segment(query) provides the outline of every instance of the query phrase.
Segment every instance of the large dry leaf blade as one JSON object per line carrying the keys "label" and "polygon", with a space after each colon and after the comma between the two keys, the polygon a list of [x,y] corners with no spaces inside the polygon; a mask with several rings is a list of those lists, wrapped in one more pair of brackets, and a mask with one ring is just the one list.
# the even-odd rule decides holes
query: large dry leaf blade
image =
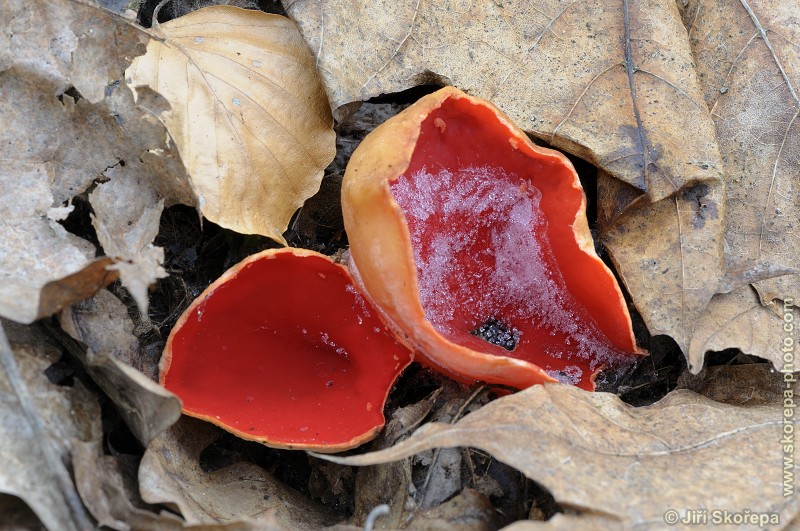
{"label": "large dry leaf blade", "polygon": [[522,128],[558,147],[581,157],[645,192],[655,201],[673,194],[687,183],[718,179],[722,170],[712,124],[700,90],[686,33],[673,0],[506,1],[456,2],[445,0],[398,2],[394,0],[321,2],[314,0],[288,0],[283,2],[288,14],[297,21],[317,59],[333,108],[411,87],[420,83],[445,81],[478,96],[492,100]]}
{"label": "large dry leaf blade", "polygon": [[[783,411],[780,405],[743,408],[715,402],[689,391],[675,391],[653,406],[636,408],[627,405],[611,394],[589,393],[570,386],[544,384],[497,400],[453,424],[428,424],[394,448],[359,456],[340,458],[329,456],[323,457],[341,464],[364,465],[393,461],[434,447],[470,446],[480,448],[548,488],[559,504],[590,514],[603,514],[621,521],[626,528],[663,529],[665,511],[704,507],[735,512],[778,512],[781,522],[789,522],[800,512],[800,499],[785,496],[781,480],[783,472]],[[790,464],[789,472],[796,475],[800,466]]]}
{"label": "large dry leaf blade", "polygon": [[[798,228],[797,208],[800,203],[800,80],[800,9],[796,3],[777,0],[691,0],[684,3],[684,16],[707,104],[711,110],[726,175],[728,216],[725,233],[728,290],[762,278],[800,269],[800,232]],[[791,293],[775,294],[783,297],[800,295],[800,277],[793,277]]]}
{"label": "large dry leaf blade", "polygon": [[138,58],[126,73],[135,85],[147,85],[164,96],[172,107],[160,115],[175,142],[188,169],[201,211],[211,221],[242,233],[259,233],[283,243],[282,234],[294,212],[318,189],[324,170],[335,155],[335,140],[329,106],[311,55],[294,23],[284,17],[230,7],[218,6],[199,10],[159,26],[163,39],[152,39],[145,56]]}
{"label": "large dry leaf blade", "polygon": [[[795,43],[800,33],[797,4],[768,0],[749,3],[740,1],[706,1],[689,3],[686,16],[691,18],[690,35],[700,71],[704,73],[704,90],[713,114],[726,171],[729,177],[728,200],[731,213],[726,234],[728,245],[727,264],[731,277],[741,277],[752,270],[769,267],[797,268],[800,237],[797,232],[796,207],[800,199],[797,177],[800,173],[800,99],[800,54]],[[723,37],[728,41],[724,47],[716,45]]]}
{"label": "large dry leaf blade", "polygon": [[[73,301],[90,295],[116,278],[116,274],[107,272],[108,259],[94,260],[95,250],[90,244],[70,234],[57,223],[70,209],[59,208],[63,202],[89,185],[99,172],[119,161],[106,139],[110,135],[108,117],[84,100],[77,106],[69,96],[59,101],[56,96],[73,84],[84,91],[86,99],[96,100],[98,86],[101,95],[110,81],[109,74],[116,66],[121,72],[126,54],[132,53],[144,35],[96,8],[77,2],[27,2],[12,0],[0,3],[0,161],[0,290],[0,315],[26,324],[53,312]],[[75,58],[86,54],[84,47],[92,48],[104,61],[105,69],[92,69]],[[117,48],[99,50],[88,36],[101,35],[117,44]]]}

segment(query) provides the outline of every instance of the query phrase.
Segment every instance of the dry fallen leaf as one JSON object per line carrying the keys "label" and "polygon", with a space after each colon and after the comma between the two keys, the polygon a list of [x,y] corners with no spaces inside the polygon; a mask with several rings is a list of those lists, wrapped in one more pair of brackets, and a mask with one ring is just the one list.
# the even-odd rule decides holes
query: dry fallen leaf
{"label": "dry fallen leaf", "polygon": [[[65,465],[76,443],[100,441],[100,407],[95,397],[77,381],[71,387],[54,385],[43,372],[61,356],[60,349],[46,338],[39,329],[0,321],[0,357],[3,361],[0,376],[0,464],[0,493],[9,494],[19,497],[32,509],[47,528],[71,530],[88,529],[90,524]],[[4,326],[8,332],[8,342],[3,331]],[[7,366],[6,360],[10,360],[14,367]]]}
{"label": "dry fallen leaf", "polygon": [[[680,205],[692,188],[676,199],[674,213],[687,213],[694,223],[678,223],[678,216],[663,217],[668,205],[641,205],[623,210],[635,197],[603,176],[599,187],[612,192],[600,195],[601,213],[605,207],[619,216],[601,234],[651,332],[671,334],[686,354],[692,372],[701,371],[706,351],[733,347],[771,360],[777,369],[784,365],[779,347],[786,335],[780,320],[784,299],[791,305],[800,294],[799,275],[769,278],[799,269],[796,206],[800,200],[796,177],[800,171],[797,119],[800,105],[795,88],[800,56],[792,42],[800,30],[796,9],[786,3],[765,1],[749,3],[723,0],[692,0],[681,4],[706,103],[711,109],[725,173],[726,200],[721,201],[721,189],[694,198],[698,205]],[[760,307],[749,288],[741,286],[754,281],[765,307]],[[719,252],[724,242],[724,261],[719,263]],[[653,268],[646,267],[651,256]]]}
{"label": "dry fallen leaf", "polygon": [[[94,260],[95,248],[89,243],[68,233],[57,221],[66,217],[63,210],[53,208],[90,184],[97,172],[117,162],[113,156],[91,147],[95,143],[90,131],[84,135],[81,125],[88,121],[103,123],[103,118],[86,104],[76,106],[68,96],[62,106],[54,94],[41,93],[35,79],[25,79],[24,74],[13,68],[0,73],[0,113],[3,117],[3,126],[0,130],[0,158],[4,159],[0,182],[0,259],[0,315],[26,324],[54,312],[64,305],[87,296],[115,279],[117,274],[106,271],[109,259]],[[59,152],[81,150],[87,154],[81,164],[70,165]],[[83,182],[76,184],[76,175],[83,176]],[[0,5],[0,20],[6,19],[2,10]]]}
{"label": "dry fallen leaf", "polygon": [[120,459],[103,454],[100,445],[91,443],[80,443],[75,445],[73,452],[73,463],[75,470],[75,483],[85,504],[100,525],[121,531],[136,530],[181,531],[188,528],[197,531],[282,531],[282,527],[273,519],[268,518],[255,524],[250,522],[237,522],[226,524],[198,525],[188,525],[177,516],[168,511],[162,511],[158,514],[142,507],[135,478],[128,477],[130,470],[126,470]]}
{"label": "dry fallen leaf", "polygon": [[[5,120],[0,135],[0,158],[5,162],[0,177],[0,207],[4,214],[0,222],[0,315],[25,323],[53,313],[67,305],[88,296],[117,278],[117,272],[106,269],[113,261],[109,258],[96,259],[94,246],[66,232],[56,221],[64,219],[73,208],[65,202],[89,188],[99,177],[139,181],[144,174],[159,197],[171,202],[187,199],[187,183],[178,160],[172,154],[162,125],[147,113],[134,108],[132,94],[119,80],[128,61],[137,53],[143,53],[147,35],[124,20],[94,6],[77,1],[61,0],[41,4],[16,0],[0,3],[0,33],[8,46],[0,46],[0,112]],[[107,220],[100,225],[106,227],[104,243],[119,258],[130,260],[130,247],[123,243],[139,225],[111,225]],[[146,312],[141,284],[157,275],[157,266],[146,260],[150,268],[137,275],[126,262],[116,267],[124,269],[123,283],[131,287]],[[144,211],[154,206],[141,203],[128,205],[133,210]],[[152,197],[145,189],[133,202]],[[149,102],[157,105],[157,98],[150,97]],[[145,250],[149,242],[139,242]]]}
{"label": "dry fallen leaf", "polygon": [[77,348],[69,349],[85,366],[90,375],[112,400],[128,426],[141,444],[146,447],[150,441],[177,421],[181,413],[181,404],[178,398],[128,364],[138,355],[138,343],[133,333],[134,326],[123,303],[107,290],[101,290],[92,298],[74,305],[62,312],[60,322],[63,329],[74,338],[86,345],[87,349]]}
{"label": "dry fallen leaf", "polygon": [[779,442],[783,431],[783,411],[780,404],[742,408],[715,402],[689,391],[676,391],[652,406],[636,408],[627,405],[611,394],[586,392],[570,386],[543,384],[492,402],[453,425],[428,423],[407,440],[390,449],[354,457],[323,457],[340,464],[367,465],[395,460],[435,447],[470,446],[482,449],[546,487],[559,504],[582,513],[601,514],[620,521],[625,528],[662,529],[667,509],[682,511],[701,507],[740,512],[746,507],[753,512],[776,512],[782,522],[790,522],[800,513],[800,499],[784,496],[780,481],[783,471],[783,448]]}
{"label": "dry fallen leaf", "polygon": [[274,519],[283,529],[310,529],[332,524],[332,514],[303,498],[300,494],[277,481],[266,471],[250,463],[240,462],[218,470],[206,472],[200,466],[199,459],[201,452],[219,437],[221,430],[205,422],[183,416],[177,423],[153,441],[146,451],[140,465],[139,478],[141,495],[146,502],[166,504],[179,510],[188,524],[207,524],[232,522],[255,523],[265,519],[272,524]]}
{"label": "dry fallen leaf", "polygon": [[553,531],[572,531],[587,530],[610,529],[617,529],[621,527],[620,521],[601,514],[588,514],[558,513],[549,520],[545,521],[519,521],[503,528],[502,531],[536,531],[540,530]]}
{"label": "dry fallen leaf", "polygon": [[97,443],[76,443],[73,449],[73,463],[76,487],[85,504],[97,521],[98,526],[124,531],[135,529],[182,530],[183,526],[179,518],[168,513],[159,515],[147,510],[136,507],[131,500],[137,493],[131,493],[125,482],[120,464],[114,456],[103,454],[101,445]]}
{"label": "dry fallen leaf", "polygon": [[467,488],[447,501],[435,507],[416,513],[403,527],[407,529],[432,530],[458,529],[460,531],[489,531],[497,528],[495,510],[489,499],[473,489]]}
{"label": "dry fallen leaf", "polygon": [[[414,489],[412,478],[411,459],[406,459],[399,461],[357,470],[356,480],[354,489],[355,496],[352,522],[363,526],[374,508],[385,504],[388,508],[388,512],[382,516],[380,522],[382,526],[390,528],[399,528],[412,517],[418,506],[410,495]],[[395,410],[383,430],[375,440],[370,443],[369,449],[384,449],[390,447],[400,439],[409,435],[412,429],[417,427],[430,413],[441,390],[438,390],[420,402]]]}
{"label": "dry fallen leaf", "polygon": [[[770,361],[777,370],[784,370],[785,339],[789,338],[792,342],[790,351],[794,357],[794,331],[785,329],[784,315],[775,312],[771,306],[764,306],[754,289],[748,284],[729,293],[716,295],[696,324],[696,331],[689,345],[688,356],[689,366],[695,374],[702,368],[705,353],[709,351],[720,351],[730,348],[737,348],[746,354],[754,355]],[[786,311],[792,320],[791,324],[798,321],[800,314],[795,307],[788,305]],[[793,365],[787,370],[796,371],[798,365]]]}
{"label": "dry fallen leaf", "polygon": [[285,244],[282,236],[292,215],[319,187],[323,171],[335,156],[335,137],[328,103],[316,71],[314,59],[293,23],[284,17],[223,6],[217,6],[199,10],[158,26],[154,32],[157,36],[148,45],[148,52],[133,63],[126,73],[134,86],[149,86],[170,101],[171,109],[160,114],[188,169],[201,212],[211,221],[242,233],[262,234]]}
{"label": "dry fallen leaf", "polygon": [[345,0],[337,2],[290,0],[282,2],[288,14],[296,21],[316,58],[333,108],[428,82],[448,82],[472,94],[492,100],[522,128],[557,147],[587,160],[659,200],[674,194],[686,184],[719,179],[721,167],[712,124],[693,66],[693,58],[677,7],[672,0],[623,1],[597,0],[586,2],[555,0],[533,3],[525,1],[477,2],[457,6],[447,0],[401,2]]}
{"label": "dry fallen leaf", "polygon": [[[728,0],[686,0],[683,12],[706,101],[713,117],[726,177],[728,214],[725,233],[727,281],[730,289],[783,271],[800,270],[800,232],[798,228],[797,206],[800,202],[800,189],[797,178],[800,173],[800,98],[800,50],[796,44],[800,38],[800,20],[796,3],[773,0],[738,1]],[[794,277],[794,294],[798,294],[799,277]]]}
{"label": "dry fallen leaf", "polygon": [[600,171],[598,178],[598,206],[600,213],[600,241],[605,245],[651,334],[666,334],[674,338],[683,351],[687,354],[698,321],[712,297],[718,290],[720,279],[724,274],[723,265],[724,190],[721,184],[699,184],[655,203],[649,203],[644,196],[636,197],[628,186]]}
{"label": "dry fallen leaf", "polygon": [[[800,29],[796,6],[778,1],[689,0],[680,3],[706,102],[711,110],[725,173],[726,192],[724,238],[724,275],[715,291],[722,292],[711,300],[705,312],[694,324],[691,336],[681,343],[693,372],[701,370],[706,350],[736,348],[771,360],[776,368],[783,368],[782,355],[779,349],[785,336],[780,319],[784,300],[792,306],[800,295],[800,275],[770,278],[800,269],[800,238],[797,233],[796,209],[800,199],[797,177],[800,172],[800,136],[798,132],[800,105],[797,89],[800,54],[795,45]],[[752,282],[761,295],[762,308],[745,285]]]}
{"label": "dry fallen leaf", "polygon": [[782,402],[786,383],[782,374],[778,372],[768,363],[745,363],[737,365],[728,364],[706,367],[696,376],[684,371],[678,381],[678,388],[691,390],[716,401],[728,404],[744,406],[763,405]]}

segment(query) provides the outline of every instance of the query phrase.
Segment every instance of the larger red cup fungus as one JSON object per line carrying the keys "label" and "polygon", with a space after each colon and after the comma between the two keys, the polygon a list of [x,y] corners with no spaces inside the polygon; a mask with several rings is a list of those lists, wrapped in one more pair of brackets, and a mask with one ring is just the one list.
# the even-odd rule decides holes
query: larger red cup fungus
{"label": "larger red cup fungus", "polygon": [[427,96],[375,129],[353,153],[343,179],[342,204],[355,278],[388,320],[427,364],[459,380],[498,383],[520,388],[555,379],[591,390],[599,368],[629,361],[642,352],[636,347],[626,303],[613,275],[595,252],[585,213],[586,200],[574,167],[562,153],[534,145],[500,110],[488,103],[449,86]]}
{"label": "larger red cup fungus", "polygon": [[386,331],[375,309],[356,291],[346,269],[320,254],[304,250],[287,248],[265,251],[241,261],[211,285],[188,308],[171,331],[160,365],[160,383],[181,398],[185,414],[212,422],[242,438],[258,441],[272,447],[311,449],[322,453],[350,449],[374,437],[384,424],[383,407],[395,379],[411,360],[411,352]]}

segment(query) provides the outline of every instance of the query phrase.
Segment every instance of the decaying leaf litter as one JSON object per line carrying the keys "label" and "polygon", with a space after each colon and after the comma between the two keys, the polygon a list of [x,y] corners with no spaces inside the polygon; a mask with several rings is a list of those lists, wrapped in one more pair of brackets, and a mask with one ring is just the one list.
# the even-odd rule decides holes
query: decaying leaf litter
{"label": "decaying leaf litter", "polygon": [[[798,67],[796,7],[781,2],[635,2],[476,4],[468,9],[442,2],[372,3],[365,8],[342,3],[284,2],[286,13],[297,22],[338,119],[336,159],[326,172],[321,189],[290,223],[288,216],[303,199],[286,200],[286,215],[261,234],[330,253],[346,246],[336,198],[348,152],[369,130],[428,89],[390,95],[422,83],[450,83],[495,101],[534,137],[591,162],[576,161],[590,199],[596,183],[597,232],[651,334],[670,335],[678,345],[638,330],[652,353],[634,372],[604,385],[637,403],[651,403],[673,388],[685,353],[695,377],[683,373],[680,385],[701,393],[672,392],[651,407],[632,408],[613,396],[548,385],[498,399],[479,409],[498,389],[463,389],[415,367],[399,382],[389,404],[390,424],[368,449],[388,449],[388,465],[356,469],[336,467],[301,454],[268,450],[183,420],[167,430],[177,416],[176,400],[138,373],[154,377],[164,338],[180,313],[207,284],[243,257],[275,243],[198,221],[193,206],[215,219],[199,202],[196,167],[181,164],[187,148],[154,117],[170,108],[163,95],[139,88],[135,101],[120,73],[152,38],[128,23],[80,2],[4,4],[0,75],[4,162],[0,316],[25,324],[69,306],[120,276],[122,283],[68,309],[55,321],[26,328],[4,322],[22,377],[3,385],[4,404],[31,403],[31,408],[4,407],[2,455],[18,474],[0,473],[3,506],[27,527],[80,528],[93,520],[114,528],[218,524],[236,528],[324,526],[344,521],[362,526],[373,507],[387,502],[391,511],[375,525],[418,528],[445,524],[484,529],[558,514],[544,525],[614,525],[661,528],[665,510],[707,507],[777,513],[783,527],[796,520],[797,502],[781,493],[782,378],[732,348],[784,367],[785,315],[796,315],[796,252]],[[425,447],[469,445],[479,450],[435,450],[400,459],[404,447],[421,450]],[[200,492],[211,489],[220,503],[197,510]],[[48,454],[72,463],[69,468],[42,468]],[[393,445],[430,420],[438,421],[393,450]],[[169,469],[175,451],[189,461],[180,471]],[[221,118],[230,117],[236,95],[226,107],[210,103]],[[51,409],[61,402],[74,403],[69,414]],[[299,507],[305,520],[280,508]],[[193,443],[206,449],[180,442],[186,429]],[[261,496],[278,497],[277,511]]]}

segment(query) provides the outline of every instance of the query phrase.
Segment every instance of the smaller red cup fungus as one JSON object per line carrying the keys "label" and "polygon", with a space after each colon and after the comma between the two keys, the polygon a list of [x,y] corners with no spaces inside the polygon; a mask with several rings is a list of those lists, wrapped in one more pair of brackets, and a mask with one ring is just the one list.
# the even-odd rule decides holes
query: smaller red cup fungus
{"label": "smaller red cup fungus", "polygon": [[324,255],[300,249],[285,248],[265,251],[241,261],[208,287],[182,315],[169,336],[160,365],[160,383],[182,400],[184,413],[211,422],[240,437],[278,448],[309,449],[319,452],[334,452],[352,448],[374,437],[384,424],[383,407],[394,382],[413,356],[384,326],[373,306],[357,292],[346,269]]}
{"label": "smaller red cup fungus", "polygon": [[626,303],[611,271],[595,253],[585,213],[586,200],[578,176],[568,158],[556,151],[536,146],[495,106],[449,86],[423,98],[373,131],[356,149],[348,164],[343,182],[342,207],[352,255],[351,270],[368,296],[424,363],[464,382],[482,381],[520,388],[555,379],[591,390],[599,368],[631,363],[641,351],[636,347]]}

